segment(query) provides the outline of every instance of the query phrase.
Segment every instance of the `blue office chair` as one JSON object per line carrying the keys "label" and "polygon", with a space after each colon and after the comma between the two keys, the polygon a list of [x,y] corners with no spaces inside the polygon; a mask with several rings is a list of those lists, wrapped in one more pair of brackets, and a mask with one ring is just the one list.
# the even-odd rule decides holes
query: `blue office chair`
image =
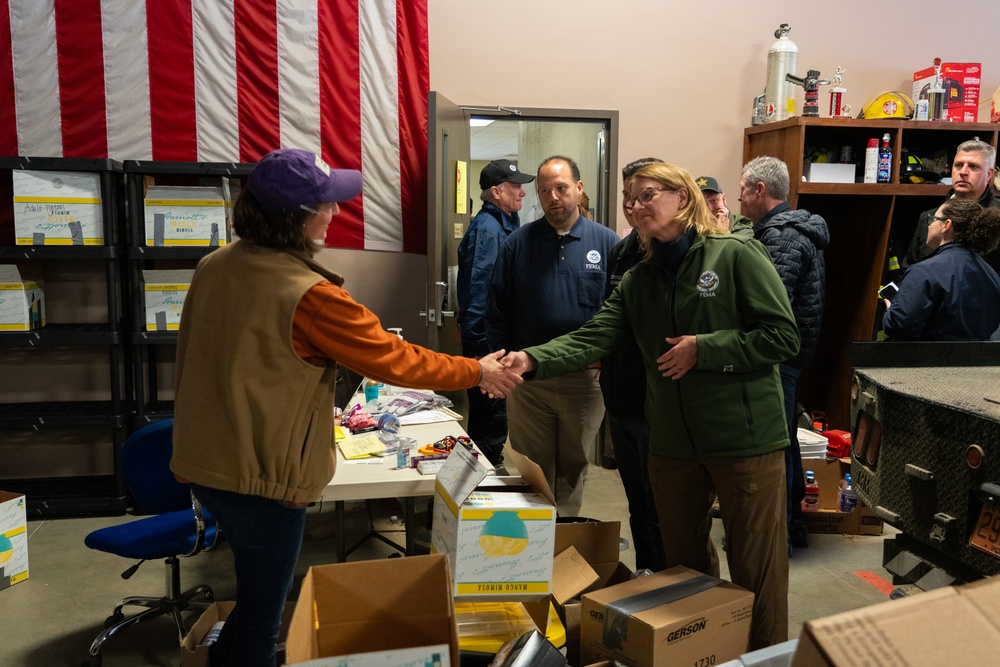
{"label": "blue office chair", "polygon": [[[203,584],[180,593],[179,557],[191,556],[214,547],[219,533],[214,520],[191,493],[188,485],[179,483],[169,468],[172,451],[173,420],[165,420],[144,427],[132,434],[123,445],[120,460],[125,482],[140,507],[155,515],[130,522],[93,531],[84,540],[89,548],[140,561],[121,574],[124,579],[130,578],[142,563],[150,559],[166,559],[166,595],[162,597],[132,596],[122,599],[105,622],[105,628],[92,643],[83,667],[99,667],[101,663],[101,648],[104,642],[121,629],[163,615],[172,615],[181,639],[186,631],[181,614],[185,610],[205,609],[215,600],[211,588]],[[127,617],[122,613],[123,608],[132,605],[147,609]]]}

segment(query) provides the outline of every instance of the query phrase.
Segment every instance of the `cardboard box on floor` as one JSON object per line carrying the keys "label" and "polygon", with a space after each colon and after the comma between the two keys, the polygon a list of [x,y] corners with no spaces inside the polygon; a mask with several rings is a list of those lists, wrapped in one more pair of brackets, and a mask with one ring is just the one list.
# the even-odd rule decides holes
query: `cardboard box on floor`
{"label": "cardboard box on floor", "polygon": [[747,651],[754,594],[733,584],[678,566],[583,595],[581,616],[582,665],[613,658],[633,667],[657,667],[671,665],[719,664],[737,657]]}
{"label": "cardboard box on floor", "polygon": [[958,587],[947,587],[804,623],[792,667],[852,667],[856,665],[896,665],[908,667],[938,667],[942,665],[996,665],[1000,641],[1000,577]]}
{"label": "cardboard box on floor", "polygon": [[883,523],[873,511],[859,501],[857,507],[850,513],[840,512],[837,508],[839,485],[845,473],[850,472],[850,459],[828,458],[824,459],[803,459],[803,468],[814,472],[820,490],[817,510],[803,512],[803,514],[809,533],[882,535]]}
{"label": "cardboard box on floor", "polygon": [[[580,665],[580,619],[582,604],[580,597],[582,593],[598,590],[630,579],[633,573],[626,565],[620,562],[620,522],[589,522],[561,523],[556,525],[555,544],[556,557],[553,576],[553,598],[566,632],[566,653],[569,664]],[[589,569],[589,573],[577,564],[570,565],[567,555],[582,557]]]}
{"label": "cardboard box on floor", "polygon": [[0,490],[0,590],[29,578],[28,559],[28,542],[26,532],[26,508],[24,495]]}
{"label": "cardboard box on floor", "polygon": [[[216,623],[227,619],[235,606],[235,601],[217,601],[205,610],[181,641],[181,667],[208,667],[208,653],[209,647],[200,645],[207,634]],[[288,628],[294,609],[294,603],[288,603],[285,608],[282,620],[282,626],[278,636],[279,656],[287,637]]]}
{"label": "cardboard box on floor", "polygon": [[[407,649],[426,648],[427,660],[436,655],[440,665],[459,666],[458,637],[446,558],[442,555],[427,555],[385,560],[352,562],[311,567],[304,578],[289,628],[286,644],[286,665],[303,663],[312,667],[391,667],[402,662],[386,661],[393,657],[401,657]],[[418,659],[410,655],[404,659],[410,661]]]}
{"label": "cardboard box on floor", "polygon": [[463,447],[455,447],[436,477],[432,529],[432,552],[446,554],[451,570],[455,598],[464,601],[512,600],[517,601],[541,600],[550,594],[551,588],[556,511],[554,498],[539,466],[515,451],[510,451],[511,461],[532,490],[526,491],[523,485],[505,486],[493,482],[481,485],[488,471]]}

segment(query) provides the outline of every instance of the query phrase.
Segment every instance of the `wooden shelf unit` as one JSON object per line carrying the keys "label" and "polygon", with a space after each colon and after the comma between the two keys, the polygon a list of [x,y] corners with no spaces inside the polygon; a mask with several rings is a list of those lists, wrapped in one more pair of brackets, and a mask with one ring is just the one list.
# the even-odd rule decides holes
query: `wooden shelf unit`
{"label": "wooden shelf unit", "polygon": [[[946,185],[900,183],[900,156],[905,146],[911,155],[926,156],[944,149],[950,162],[959,143],[976,137],[996,147],[1000,125],[900,120],[860,120],[848,118],[794,118],[744,129],[743,163],[763,155],[780,158],[787,164],[790,178],[789,204],[796,209],[805,209],[826,219],[832,240],[826,251],[826,301],[823,326],[816,355],[800,381],[800,400],[807,410],[825,410],[831,428],[850,430],[851,342],[872,340],[882,305],[876,294],[884,276],[890,237],[902,259],[908,247],[920,213],[941,203],[951,187]],[[852,146],[855,161],[863,162],[868,139],[881,137],[888,132],[893,153],[892,182],[883,184],[809,183],[801,181],[807,147],[835,148]]]}

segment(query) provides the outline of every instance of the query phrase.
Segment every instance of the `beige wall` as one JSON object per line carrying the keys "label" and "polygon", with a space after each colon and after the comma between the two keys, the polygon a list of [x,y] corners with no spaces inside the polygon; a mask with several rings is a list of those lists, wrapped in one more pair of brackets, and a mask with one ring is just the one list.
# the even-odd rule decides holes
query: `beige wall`
{"label": "beige wall", "polygon": [[[650,154],[681,164],[694,172],[716,175],[735,203],[742,156],[742,131],[750,123],[751,98],[763,92],[767,52],[779,23],[791,24],[791,38],[799,48],[799,76],[811,67],[830,77],[838,65],[845,68],[846,101],[857,111],[870,96],[887,89],[911,90],[912,72],[931,64],[935,55],[955,62],[984,62],[981,98],[988,98],[1000,83],[1000,61],[991,61],[1000,3],[978,0],[963,16],[975,17],[975,21],[946,21],[942,3],[920,0],[904,2],[770,3],[765,11],[729,0],[711,3],[711,25],[705,21],[707,5],[685,5],[665,0],[626,0],[621,4],[587,0],[508,0],[501,4],[472,0],[429,0],[431,88],[463,105],[557,108],[615,109],[620,110],[619,165]],[[424,306],[426,259],[421,255],[328,249],[319,254],[320,261],[345,275],[347,290],[379,316],[385,326],[403,326],[405,336],[416,343],[427,342],[423,321],[416,313]],[[621,182],[613,184],[614,210],[619,211]],[[826,115],[828,95],[825,86],[820,94],[821,114]],[[476,184],[481,163],[470,165],[470,180]],[[477,187],[472,187],[473,213],[479,208]],[[988,121],[989,104],[981,107],[980,120]]]}
{"label": "beige wall", "polygon": [[[949,62],[981,62],[984,66],[980,100],[988,98],[1000,84],[1000,62],[995,55],[1000,2],[980,0],[961,6],[929,0],[753,3],[725,0],[709,3],[680,3],[667,0],[627,0],[615,3],[592,0],[507,0],[502,3],[461,0],[429,0],[431,87],[458,104],[484,106],[611,109],[620,110],[619,165],[650,154],[683,165],[694,174],[715,174],[735,205],[741,164],[743,128],[750,124],[752,98],[764,91],[767,52],[778,24],[788,23],[799,51],[797,75],[814,68],[830,79],[838,65],[846,69],[843,80],[854,116],[870,96],[894,88],[910,94],[913,71],[932,65],[936,55]],[[820,87],[821,116],[828,110],[828,87]],[[980,121],[989,121],[989,103],[980,107]],[[620,182],[611,192],[620,198]]]}

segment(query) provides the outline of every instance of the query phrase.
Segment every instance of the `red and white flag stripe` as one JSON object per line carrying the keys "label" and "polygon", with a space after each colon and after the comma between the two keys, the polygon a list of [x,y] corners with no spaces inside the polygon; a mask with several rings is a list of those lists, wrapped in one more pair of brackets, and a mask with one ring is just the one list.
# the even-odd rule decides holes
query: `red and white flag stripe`
{"label": "red and white flag stripe", "polygon": [[336,247],[426,253],[426,96],[429,85],[427,54],[427,0],[0,0],[0,35],[10,34],[6,49],[0,43],[0,154],[174,161],[253,162],[277,147],[301,147],[320,153],[332,166],[362,169],[364,176],[363,197],[346,205],[327,242]]}

